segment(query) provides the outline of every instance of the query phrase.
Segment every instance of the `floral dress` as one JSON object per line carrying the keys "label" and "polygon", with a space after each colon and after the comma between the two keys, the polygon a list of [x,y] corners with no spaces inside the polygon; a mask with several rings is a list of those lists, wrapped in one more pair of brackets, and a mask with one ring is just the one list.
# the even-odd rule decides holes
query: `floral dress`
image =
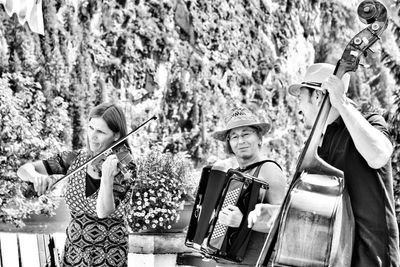
{"label": "floral dress", "polygon": [[[97,217],[96,208],[96,203],[98,195],[98,188],[91,195],[87,195],[86,190],[87,184],[87,177],[86,169],[84,168],[69,178],[66,189],[65,199],[71,214],[71,220],[66,230],[66,241],[61,266],[127,266],[128,244],[128,237],[127,224],[125,220],[126,208],[132,194],[131,189],[132,177],[127,178],[118,174],[114,180],[114,197],[116,210],[106,218],[101,219]],[[49,175],[54,174],[69,174],[89,159],[89,155],[84,151],[76,152],[64,152],[43,161]]]}

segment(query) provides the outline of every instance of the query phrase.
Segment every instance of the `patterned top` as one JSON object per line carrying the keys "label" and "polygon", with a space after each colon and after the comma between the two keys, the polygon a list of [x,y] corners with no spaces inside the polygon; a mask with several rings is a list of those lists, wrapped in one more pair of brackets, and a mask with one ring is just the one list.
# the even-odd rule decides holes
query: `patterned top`
{"label": "patterned top", "polygon": [[[98,194],[98,190],[89,196],[86,196],[86,169],[84,168],[69,178],[68,181],[65,196],[67,205],[72,213],[80,213],[84,212],[93,216],[97,216],[96,209],[96,205]],[[62,174],[67,175],[87,161],[90,158],[86,151],[80,150],[81,151],[63,152],[43,161],[44,164],[49,175],[56,174]],[[114,178],[114,197],[116,209],[109,217],[120,218],[126,214],[125,211],[126,206],[129,202],[132,190],[133,177],[125,177],[120,173]]]}
{"label": "patterned top", "polygon": [[[96,205],[98,194],[98,189],[93,193],[87,196],[86,191],[87,186],[86,171],[85,168],[72,175],[68,180],[65,196],[66,202],[71,212],[71,220],[66,231],[66,241],[61,266],[86,267],[99,267],[114,266],[123,267],[127,266],[128,244],[128,234],[125,217],[132,192],[133,175],[123,175],[120,172],[114,179],[113,193],[116,208],[114,212],[105,218],[97,218]],[[69,174],[88,160],[89,156],[86,151],[79,151],[75,152],[64,152],[43,161],[48,174]]]}

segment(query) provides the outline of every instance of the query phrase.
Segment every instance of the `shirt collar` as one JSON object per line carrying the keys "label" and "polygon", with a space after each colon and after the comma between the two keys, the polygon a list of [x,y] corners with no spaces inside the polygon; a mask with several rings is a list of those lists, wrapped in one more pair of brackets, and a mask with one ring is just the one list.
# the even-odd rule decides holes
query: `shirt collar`
{"label": "shirt collar", "polygon": [[339,117],[326,127],[341,127],[345,126],[343,119],[341,117],[340,115]]}

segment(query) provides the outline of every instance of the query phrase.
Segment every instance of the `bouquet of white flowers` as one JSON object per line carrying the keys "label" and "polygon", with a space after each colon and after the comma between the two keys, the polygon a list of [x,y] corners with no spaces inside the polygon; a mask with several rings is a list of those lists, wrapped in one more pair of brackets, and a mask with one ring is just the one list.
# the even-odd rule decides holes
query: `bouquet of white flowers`
{"label": "bouquet of white flowers", "polygon": [[162,231],[166,229],[171,229],[171,225],[179,219],[179,211],[183,204],[188,188],[185,181],[191,181],[192,169],[192,164],[185,153],[180,152],[176,154],[164,153],[159,149],[153,149],[137,160],[137,177],[135,181],[128,218],[130,228],[134,231],[152,230],[153,231]]}

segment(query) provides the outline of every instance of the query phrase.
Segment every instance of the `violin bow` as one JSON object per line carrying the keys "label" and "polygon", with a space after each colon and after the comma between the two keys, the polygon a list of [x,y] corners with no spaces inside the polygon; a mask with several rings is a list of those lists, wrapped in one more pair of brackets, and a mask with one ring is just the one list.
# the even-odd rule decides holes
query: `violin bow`
{"label": "violin bow", "polygon": [[70,173],[54,181],[54,182],[50,187],[49,189],[53,188],[56,184],[65,179],[70,177],[80,171],[88,165],[99,158],[105,154],[105,155],[109,155],[112,153],[112,149],[120,144],[126,140],[130,135],[134,133],[145,125],[152,120],[156,120],[157,118],[158,117],[154,116],[144,122],[135,129],[130,132],[122,138],[112,144],[82,164],[77,168]]}

